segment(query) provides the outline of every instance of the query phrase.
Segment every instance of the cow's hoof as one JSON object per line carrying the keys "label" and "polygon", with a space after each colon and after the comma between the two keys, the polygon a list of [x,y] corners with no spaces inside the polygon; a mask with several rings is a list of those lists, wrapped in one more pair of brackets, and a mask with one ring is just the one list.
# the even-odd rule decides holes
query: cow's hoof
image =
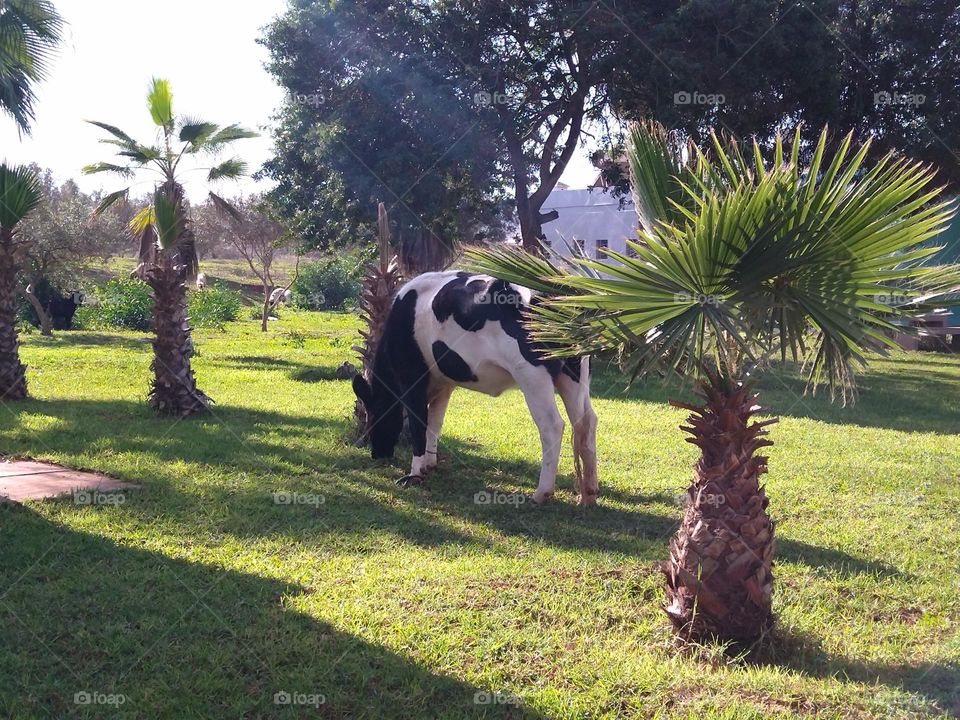
{"label": "cow's hoof", "polygon": [[401,487],[419,486],[423,484],[424,478],[420,475],[407,475],[396,480],[396,484]]}
{"label": "cow's hoof", "polygon": [[542,505],[552,499],[554,494],[552,491],[546,492],[536,491],[531,498],[534,503],[538,505]]}

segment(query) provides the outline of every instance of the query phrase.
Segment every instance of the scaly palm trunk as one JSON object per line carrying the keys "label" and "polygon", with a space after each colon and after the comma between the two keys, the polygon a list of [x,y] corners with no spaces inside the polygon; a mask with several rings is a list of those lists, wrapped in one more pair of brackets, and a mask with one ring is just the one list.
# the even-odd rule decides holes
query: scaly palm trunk
{"label": "scaly palm trunk", "polygon": [[[385,205],[381,202],[378,207],[379,247],[379,261],[367,267],[361,290],[360,305],[360,317],[367,329],[359,331],[363,339],[362,345],[352,348],[359,354],[361,362],[361,373],[368,382],[372,382],[375,355],[392,303],[393,298],[402,281],[402,276],[390,247],[390,228]],[[358,440],[365,440],[369,426],[366,411],[362,402],[357,399],[354,412]]]}
{"label": "scaly palm trunk", "polygon": [[700,394],[706,402],[702,405],[673,404],[690,410],[689,426],[681,427],[693,436],[687,440],[700,448],[701,456],[697,462],[682,523],[670,546],[670,560],[665,564],[667,604],[665,610],[678,631],[686,638],[751,643],[770,629],[773,622],[771,603],[773,581],[772,566],[774,526],[766,511],[768,501],[758,479],[767,469],[767,457],[755,454],[758,449],[772,444],[764,428],[777,419],[750,423],[750,418],[761,408],[755,404],[757,397],[747,384],[710,376],[701,386]]}
{"label": "scaly palm trunk", "polygon": [[10,230],[3,228],[0,232],[0,400],[17,400],[27,396],[26,373],[26,366],[20,362],[18,339],[16,329],[17,301],[18,249],[14,243],[13,234]]}
{"label": "scaly palm trunk", "polygon": [[209,400],[203,392],[198,390],[190,363],[193,347],[187,313],[186,290],[182,266],[174,266],[168,252],[160,252],[156,262],[145,270],[144,278],[154,293],[154,359],[151,366],[154,376],[150,392],[150,405],[163,415],[185,416],[207,410]]}

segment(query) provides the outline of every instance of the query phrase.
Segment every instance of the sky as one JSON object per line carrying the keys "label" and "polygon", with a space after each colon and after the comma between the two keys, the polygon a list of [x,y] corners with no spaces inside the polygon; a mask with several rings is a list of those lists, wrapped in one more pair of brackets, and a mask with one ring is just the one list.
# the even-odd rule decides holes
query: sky
{"label": "sky", "polygon": [[[264,26],[285,8],[286,0],[165,0],[161,3],[149,3],[144,0],[56,0],[56,6],[66,21],[65,40],[51,67],[50,77],[38,87],[37,119],[31,136],[20,137],[11,118],[0,117],[0,159],[13,163],[33,162],[52,170],[58,182],[73,177],[85,191],[113,191],[125,186],[123,179],[107,175],[81,176],[80,169],[89,163],[111,160],[111,147],[97,142],[106,134],[83,120],[99,120],[118,126],[136,138],[151,139],[155,130],[146,111],[145,95],[152,76],[170,79],[176,111],[224,125],[234,123],[262,132],[260,137],[237,142],[232,149],[247,162],[252,173],[271,156],[270,119],[285,94],[263,67],[268,52],[255,42]],[[573,187],[585,187],[595,174],[584,151],[572,160],[561,180]],[[230,196],[267,190],[270,185],[247,178],[237,183],[223,183],[219,191]],[[202,199],[205,172],[199,171],[186,175],[184,186],[193,200]],[[134,187],[134,195],[149,191],[152,185],[147,174]]]}

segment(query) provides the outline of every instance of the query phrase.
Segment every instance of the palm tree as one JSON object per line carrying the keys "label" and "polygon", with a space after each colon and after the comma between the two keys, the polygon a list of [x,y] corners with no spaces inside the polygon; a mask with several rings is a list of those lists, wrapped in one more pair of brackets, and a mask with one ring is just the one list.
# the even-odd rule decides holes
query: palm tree
{"label": "palm tree", "polygon": [[50,59],[53,51],[60,41],[63,22],[51,3],[44,0],[4,0],[0,5],[0,110],[12,116],[21,132],[29,132],[29,127],[34,119],[35,85],[46,77]]}
{"label": "palm tree", "polygon": [[16,322],[17,304],[16,299],[18,275],[26,244],[18,240],[17,227],[26,215],[39,205],[43,196],[42,184],[36,174],[25,166],[9,167],[5,164],[0,164],[0,400],[14,400],[26,397],[27,389],[25,373],[26,367],[20,362]]}
{"label": "palm tree", "polygon": [[[152,203],[138,213],[130,225],[140,240],[138,275],[152,287],[154,298],[154,377],[150,392],[150,403],[160,414],[186,416],[207,409],[208,399],[197,387],[190,363],[193,350],[187,313],[185,284],[197,275],[198,263],[193,233],[189,225],[181,177],[181,162],[188,157],[208,156],[217,159],[227,146],[240,139],[254,137],[255,133],[235,125],[221,127],[213,123],[174,115],[169,81],[153,78],[147,97],[149,113],[158,130],[154,144],[142,144],[117,127],[102,122],[90,121],[111,135],[102,142],[118,147],[119,163],[100,162],[83,168],[86,174],[110,172],[132,180],[141,169],[159,173],[160,181],[155,187]],[[246,164],[235,156],[207,168],[207,182],[240,178],[246,171]],[[127,188],[106,195],[94,212],[99,215],[116,202],[128,196]],[[209,196],[214,205],[223,212],[238,217],[237,211],[218,195],[210,191]]]}
{"label": "palm tree", "polygon": [[[779,136],[769,158],[755,142],[745,156],[735,141],[712,136],[710,154],[680,142],[654,124],[632,127],[628,145],[633,194],[640,219],[639,241],[629,243],[629,254],[609,252],[609,261],[573,260],[567,264],[503,248],[470,253],[482,270],[556,296],[538,307],[530,319],[533,337],[544,344],[560,343],[557,354],[615,352],[635,375],[664,372],[696,377],[701,403],[672,403],[691,411],[684,431],[700,450],[682,523],[671,543],[666,571],[666,612],[677,629],[688,638],[751,642],[763,636],[772,626],[773,530],[760,477],[768,469],[761,448],[772,444],[765,429],[776,420],[755,421],[760,409],[751,378],[774,357],[804,362],[810,390],[824,383],[847,400],[854,397],[856,371],[865,365],[869,352],[891,347],[892,320],[929,295],[960,286],[960,270],[922,264],[937,250],[921,244],[944,228],[953,213],[930,186],[931,169],[891,156],[865,168],[866,145],[853,152],[848,136],[828,161],[826,129],[814,146],[809,168],[801,169],[799,131],[788,155]],[[886,297],[909,297],[903,307],[884,302]]]}

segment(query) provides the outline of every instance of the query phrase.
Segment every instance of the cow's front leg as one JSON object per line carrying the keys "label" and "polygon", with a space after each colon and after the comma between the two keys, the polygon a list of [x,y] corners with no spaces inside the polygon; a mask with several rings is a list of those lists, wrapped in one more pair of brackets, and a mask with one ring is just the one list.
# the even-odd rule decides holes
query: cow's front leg
{"label": "cow's front leg", "polygon": [[553,497],[564,426],[564,422],[555,402],[553,381],[545,367],[539,366],[517,379],[532,417],[539,431],[542,453],[541,468],[538,485],[533,497],[533,502],[542,503]]}
{"label": "cow's front leg", "polygon": [[427,419],[428,408],[426,378],[411,388],[406,392],[403,401],[407,414],[408,425],[410,430],[413,455],[410,473],[396,482],[403,486],[422,483],[426,467]]}
{"label": "cow's front leg", "polygon": [[427,419],[424,472],[428,472],[436,467],[438,462],[438,440],[442,427],[446,410],[453,391],[453,386],[444,386],[436,391],[430,399],[427,412]]}

